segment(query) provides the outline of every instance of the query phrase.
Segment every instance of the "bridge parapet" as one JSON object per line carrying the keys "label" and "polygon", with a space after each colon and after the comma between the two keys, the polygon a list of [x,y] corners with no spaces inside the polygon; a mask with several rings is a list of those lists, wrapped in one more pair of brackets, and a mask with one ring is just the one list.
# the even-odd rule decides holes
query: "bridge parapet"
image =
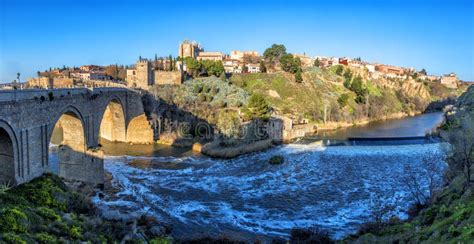
{"label": "bridge parapet", "polygon": [[80,95],[92,94],[96,94],[106,92],[126,92],[137,93],[139,92],[126,88],[63,88],[59,89],[33,89],[11,90],[0,90],[0,103],[7,102],[19,102],[17,101],[36,99],[43,97],[47,100],[50,96],[57,97],[64,97]]}

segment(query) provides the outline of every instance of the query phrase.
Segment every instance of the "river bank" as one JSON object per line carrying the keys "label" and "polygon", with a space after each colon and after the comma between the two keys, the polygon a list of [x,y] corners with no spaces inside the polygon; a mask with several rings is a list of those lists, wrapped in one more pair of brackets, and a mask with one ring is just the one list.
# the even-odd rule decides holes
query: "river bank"
{"label": "river bank", "polygon": [[134,220],[126,221],[122,219],[116,220],[108,220],[101,217],[98,213],[97,208],[91,203],[91,197],[101,191],[91,185],[73,181],[65,181],[53,174],[46,174],[27,183],[11,188],[2,187],[0,194],[0,242],[7,243],[66,243],[87,241],[95,243],[107,243],[131,241],[145,241],[151,243],[172,243],[166,235],[166,228],[152,216],[143,215]]}
{"label": "river bank", "polygon": [[[334,123],[336,122],[319,125],[317,134],[312,134],[306,135],[321,139],[325,139],[329,138],[334,139],[344,140],[350,137],[363,137],[365,136],[372,137],[376,136],[381,137],[388,135],[381,133],[385,130],[388,130],[388,133],[395,128],[399,127],[406,131],[400,131],[388,137],[419,136],[423,136],[441,124],[443,117],[443,113],[439,112],[411,115],[404,113],[398,113],[387,116],[382,119],[358,121],[353,123]],[[224,146],[218,141],[209,142],[202,146],[192,147],[197,151],[211,157],[231,159],[248,153],[253,153],[271,148],[282,143],[289,144],[300,138],[294,138],[291,140],[286,140],[278,141],[270,139],[252,142],[248,142],[233,146]],[[417,120],[417,118],[423,117],[424,114],[427,120],[433,121],[422,128],[416,123],[405,125],[398,125],[399,121],[410,120]],[[377,128],[378,135],[358,133],[354,133],[358,131],[364,132],[372,127],[376,127],[381,124],[390,124],[384,128]],[[413,134],[415,130],[423,132],[417,134]]]}

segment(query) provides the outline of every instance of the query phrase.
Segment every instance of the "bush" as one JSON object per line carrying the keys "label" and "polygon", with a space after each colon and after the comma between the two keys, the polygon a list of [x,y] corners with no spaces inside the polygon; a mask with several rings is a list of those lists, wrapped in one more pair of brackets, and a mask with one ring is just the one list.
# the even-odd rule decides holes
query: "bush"
{"label": "bush", "polygon": [[20,244],[26,244],[28,243],[19,236],[15,234],[9,233],[4,233],[6,234],[2,234],[2,239],[5,243]]}
{"label": "bush", "polygon": [[74,226],[70,228],[69,232],[69,236],[74,239],[82,239],[82,231],[80,227]]}
{"label": "bush", "polygon": [[206,95],[202,93],[201,92],[198,96],[198,101],[201,102],[205,102],[206,100]]}
{"label": "bush", "polygon": [[284,163],[284,157],[280,155],[274,155],[276,156],[272,156],[269,160],[269,163],[273,165],[278,165]]}
{"label": "bush", "polygon": [[11,208],[9,208],[5,209],[0,212],[0,231],[3,232],[9,232],[24,233],[27,231],[28,225],[27,219],[27,215],[24,213],[19,209],[15,207]]}
{"label": "bush", "polygon": [[319,243],[323,244],[330,243],[334,243],[329,236],[329,233],[318,228],[314,228],[300,229],[296,228],[291,230],[291,235],[290,240],[293,241],[304,243]]}
{"label": "bush", "polygon": [[434,207],[430,207],[432,208],[428,208],[423,214],[422,223],[424,225],[431,225],[434,221],[436,219],[437,213],[437,209]]}
{"label": "bush", "polygon": [[165,238],[155,238],[149,241],[151,242],[148,243],[153,244],[170,244],[172,243],[169,239]]}
{"label": "bush", "polygon": [[340,107],[342,108],[348,105],[349,97],[350,96],[346,93],[340,95],[337,101]]}
{"label": "bush", "polygon": [[36,233],[35,239],[40,243],[48,244],[51,243],[56,243],[57,241],[55,237],[50,235],[47,233],[38,233],[37,235]]}
{"label": "bush", "polygon": [[302,74],[300,70],[298,70],[295,74],[295,80],[297,83],[301,83],[303,80]]}
{"label": "bush", "polygon": [[37,214],[46,219],[52,221],[60,221],[61,219],[61,218],[54,210],[44,207],[39,207],[37,210]]}

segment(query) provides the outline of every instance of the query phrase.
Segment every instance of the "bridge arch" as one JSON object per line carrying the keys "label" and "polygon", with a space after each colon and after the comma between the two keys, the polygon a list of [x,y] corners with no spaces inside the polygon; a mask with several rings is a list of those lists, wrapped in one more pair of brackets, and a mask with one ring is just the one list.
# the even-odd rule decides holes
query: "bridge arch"
{"label": "bridge arch", "polygon": [[50,170],[55,173],[56,173],[65,178],[78,178],[73,176],[75,175],[78,167],[82,167],[82,163],[84,160],[86,149],[87,141],[83,117],[79,110],[73,106],[69,106],[62,110],[62,111],[54,121],[54,126],[49,137],[49,142],[57,145],[57,147],[53,147],[49,149],[50,159]]}
{"label": "bridge arch", "polygon": [[19,177],[20,169],[16,167],[19,166],[18,161],[18,144],[17,138],[13,129],[6,121],[0,120],[0,175],[0,183],[3,184],[16,185],[17,183],[16,178],[17,174]]}
{"label": "bridge arch", "polygon": [[114,141],[125,142],[126,140],[126,119],[125,114],[126,114],[124,109],[123,104],[118,97],[114,96],[108,103],[104,110],[100,124],[99,131],[99,138],[105,139],[110,141]]}
{"label": "bridge arch", "polygon": [[137,116],[130,120],[130,121],[127,127],[127,141],[132,143],[145,144],[150,144],[154,142],[154,132],[146,115],[144,113],[142,114]]}

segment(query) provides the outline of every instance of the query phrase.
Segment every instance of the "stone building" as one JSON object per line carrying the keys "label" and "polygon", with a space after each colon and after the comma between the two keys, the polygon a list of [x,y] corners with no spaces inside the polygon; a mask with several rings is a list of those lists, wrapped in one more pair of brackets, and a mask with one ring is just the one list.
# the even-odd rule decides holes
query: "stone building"
{"label": "stone building", "polygon": [[200,52],[204,51],[203,50],[199,44],[197,42],[193,41],[191,42],[187,40],[184,40],[180,45],[179,47],[178,54],[179,57],[184,58],[188,57],[197,58]]}
{"label": "stone building", "polygon": [[398,76],[404,75],[406,71],[404,68],[393,66],[378,64],[376,65],[375,66],[375,70],[385,74],[389,74],[400,75]]}
{"label": "stone building", "polygon": [[98,71],[76,71],[78,72],[74,72],[70,73],[70,76],[77,79],[82,80],[109,80],[110,78],[109,76],[104,73],[106,72]]}
{"label": "stone building", "polygon": [[147,90],[151,85],[172,84],[182,84],[183,80],[182,70],[180,65],[178,65],[178,71],[170,71],[154,70],[154,67],[152,66],[152,62],[146,59],[139,59],[136,64],[135,69],[127,69],[127,74],[126,79],[128,87],[135,87]]}
{"label": "stone building", "polygon": [[240,61],[236,59],[224,59],[223,63],[224,69],[226,73],[242,73],[242,65]]}
{"label": "stone building", "polygon": [[255,64],[249,63],[244,65],[247,67],[247,72],[250,73],[260,73],[260,64]]}
{"label": "stone building", "polygon": [[454,88],[452,89],[458,88],[457,77],[455,73],[451,73],[446,75],[445,75],[441,77],[440,82],[442,84],[449,88]]}
{"label": "stone building", "polygon": [[223,61],[224,58],[224,54],[221,52],[200,52],[198,56],[197,55],[197,60],[201,61],[205,60],[218,61]]}
{"label": "stone building", "polygon": [[230,55],[230,59],[233,59],[241,61],[241,62],[244,61],[244,57],[246,56],[253,57],[258,57],[259,55],[257,51],[243,51],[233,50]]}

